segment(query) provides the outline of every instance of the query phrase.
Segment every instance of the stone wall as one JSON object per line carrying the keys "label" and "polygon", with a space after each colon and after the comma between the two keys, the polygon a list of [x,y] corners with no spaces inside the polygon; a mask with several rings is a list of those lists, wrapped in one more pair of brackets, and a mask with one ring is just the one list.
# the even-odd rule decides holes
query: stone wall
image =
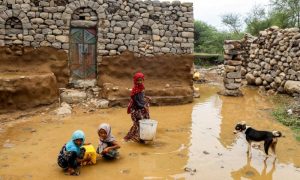
{"label": "stone wall", "polygon": [[[250,35],[246,35],[241,41],[242,47],[241,51],[243,59],[241,74],[246,79],[248,84],[252,85],[256,85],[266,90],[271,90],[283,93],[289,91],[285,87],[287,81],[291,81],[287,84],[295,83],[300,81],[300,30],[297,28],[284,29],[280,29],[275,26],[262,31],[261,31],[258,37],[254,37]],[[300,93],[300,86],[299,91]]]}
{"label": "stone wall", "polygon": [[224,42],[224,58],[225,70],[223,82],[224,82],[224,91],[221,92],[222,95],[231,96],[241,96],[242,94],[241,90],[240,89],[242,80],[241,73],[241,67],[243,59],[243,55],[242,57],[243,52],[242,48],[241,41],[238,41],[228,40]]}
{"label": "stone wall", "polygon": [[98,42],[97,45],[97,55],[98,62],[101,62],[102,56],[110,56],[117,55],[127,50],[133,52],[138,56],[143,55],[148,56],[159,55],[168,53],[177,54],[190,54],[193,50],[194,35],[193,12],[192,3],[182,3],[179,1],[168,2],[150,1],[126,0],[96,0],[98,1],[87,0],[0,0],[0,46],[13,45],[19,45],[36,47],[49,46],[59,49],[69,50],[69,32],[71,26],[82,27],[92,27],[96,26]]}

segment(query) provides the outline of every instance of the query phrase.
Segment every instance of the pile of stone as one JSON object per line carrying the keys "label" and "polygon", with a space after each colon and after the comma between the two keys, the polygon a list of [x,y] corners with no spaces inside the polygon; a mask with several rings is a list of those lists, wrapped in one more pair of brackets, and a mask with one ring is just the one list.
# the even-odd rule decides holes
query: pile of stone
{"label": "pile of stone", "polygon": [[88,107],[89,106],[94,108],[101,109],[108,108],[109,106],[109,101],[104,99],[100,99],[98,96],[99,92],[99,88],[95,87],[94,88],[84,89],[78,90],[80,89],[61,89],[60,98],[60,103],[65,103],[74,105],[75,104],[80,104]]}
{"label": "pile of stone", "polygon": [[221,94],[229,96],[242,96],[242,93],[240,89],[242,80],[241,77],[241,70],[242,60],[243,58],[241,54],[242,52],[241,41],[237,41],[227,40],[229,41],[225,41],[224,48],[224,60],[225,66],[224,81],[224,85],[225,89],[223,93],[222,91]]}
{"label": "pile of stone", "polygon": [[[253,41],[244,41],[244,49],[246,53],[245,60],[243,65],[247,74],[246,75],[246,79],[249,84],[260,86],[267,90],[271,89],[280,92],[286,92],[284,87],[287,81],[293,81],[288,84],[294,84],[300,81],[300,33],[299,28],[281,29],[275,26],[260,32],[259,36]],[[247,48],[251,48],[247,53]]]}

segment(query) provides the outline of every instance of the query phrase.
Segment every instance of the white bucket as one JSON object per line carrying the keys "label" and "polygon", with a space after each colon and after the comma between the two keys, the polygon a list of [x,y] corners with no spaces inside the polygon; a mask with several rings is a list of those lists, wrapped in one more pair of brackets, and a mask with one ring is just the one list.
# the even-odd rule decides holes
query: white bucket
{"label": "white bucket", "polygon": [[157,126],[158,122],[154,120],[148,119],[144,119],[139,121],[140,129],[140,139],[148,141],[152,141],[155,137]]}

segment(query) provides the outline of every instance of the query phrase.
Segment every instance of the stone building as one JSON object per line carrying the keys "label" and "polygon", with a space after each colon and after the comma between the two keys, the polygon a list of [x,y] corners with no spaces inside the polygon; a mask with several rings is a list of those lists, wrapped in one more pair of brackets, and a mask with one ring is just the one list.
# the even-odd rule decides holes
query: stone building
{"label": "stone building", "polygon": [[[168,56],[186,56],[189,60],[188,66],[191,66],[192,57],[188,57],[193,51],[194,35],[193,4],[176,1],[171,2],[128,0],[17,0],[0,0],[0,54],[3,58],[0,62],[3,67],[0,73],[6,72],[7,66],[10,71],[24,71],[19,67],[24,65],[26,71],[39,71],[34,62],[35,58],[49,65],[49,71],[53,72],[60,87],[64,87],[69,83],[76,84],[81,81],[89,81],[105,89],[105,83],[116,83],[101,79],[101,74],[112,77],[117,73],[116,79],[131,77],[133,72],[139,70],[144,70],[139,63],[132,65],[131,60],[138,59],[145,60],[150,58],[151,64],[158,62],[152,59]],[[118,72],[108,74],[101,69],[106,60],[111,62],[110,58],[121,57],[124,53],[131,54],[126,65],[131,71],[126,74],[119,68]],[[178,66],[187,66],[186,62],[179,57],[176,62]],[[146,76],[151,77],[158,71],[163,71],[167,69],[154,69]],[[13,60],[23,65],[13,68],[9,62]],[[33,58],[27,63],[22,60],[26,55]],[[175,77],[171,81],[181,81],[179,76]],[[187,76],[188,69],[184,69],[183,76]],[[57,65],[57,61],[65,65]],[[107,61],[105,68],[111,63]],[[171,71],[176,73],[176,68]],[[44,56],[39,57],[43,52]]]}
{"label": "stone building", "polygon": [[[126,0],[100,0],[96,1],[88,0],[46,0],[42,1],[28,0],[2,0],[0,8],[0,46],[11,45],[19,45],[36,47],[47,46],[66,50],[69,54],[70,65],[72,70],[72,77],[77,78],[94,78],[96,74],[96,62],[100,63],[103,56],[113,56],[121,53],[126,50],[132,51],[137,55],[153,56],[155,54],[171,53],[178,54],[191,53],[193,48],[193,11],[191,3],[181,3],[178,1],[169,2]],[[79,65],[77,64],[84,59],[86,59],[85,64]]]}

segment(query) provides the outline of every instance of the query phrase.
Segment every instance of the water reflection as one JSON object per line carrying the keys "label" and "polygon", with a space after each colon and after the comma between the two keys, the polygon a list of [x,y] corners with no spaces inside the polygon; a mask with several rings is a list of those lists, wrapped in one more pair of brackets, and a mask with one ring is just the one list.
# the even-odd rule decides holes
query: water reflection
{"label": "water reflection", "polygon": [[[300,144],[293,138],[291,130],[273,120],[270,115],[269,111],[272,106],[267,98],[259,95],[255,89],[246,89],[244,97],[235,98],[229,97],[223,97],[216,95],[217,89],[206,86],[199,86],[202,97],[195,105],[192,112],[191,143],[189,149],[189,158],[186,167],[198,170],[195,174],[189,172],[172,176],[175,178],[198,179],[256,179],[292,179],[300,179],[300,173],[297,167],[300,163],[299,158],[300,148]],[[289,138],[280,138],[277,147],[277,152],[278,158],[275,162],[272,157],[264,162],[265,156],[261,150],[253,149],[252,155],[252,159],[247,158],[247,143],[243,135],[237,136],[233,134],[235,124],[242,119],[245,120],[254,127],[261,130],[266,130],[273,129],[282,131]]]}
{"label": "water reflection", "polygon": [[272,180],[273,178],[273,173],[274,173],[276,169],[276,164],[275,166],[276,159],[274,159],[271,165],[271,170],[268,171],[267,168],[267,160],[266,158],[263,162],[263,168],[261,172],[251,165],[251,157],[247,156],[247,161],[246,165],[236,171],[232,171],[231,173],[231,177],[235,180],[240,180],[243,178],[253,179],[260,180]]}

